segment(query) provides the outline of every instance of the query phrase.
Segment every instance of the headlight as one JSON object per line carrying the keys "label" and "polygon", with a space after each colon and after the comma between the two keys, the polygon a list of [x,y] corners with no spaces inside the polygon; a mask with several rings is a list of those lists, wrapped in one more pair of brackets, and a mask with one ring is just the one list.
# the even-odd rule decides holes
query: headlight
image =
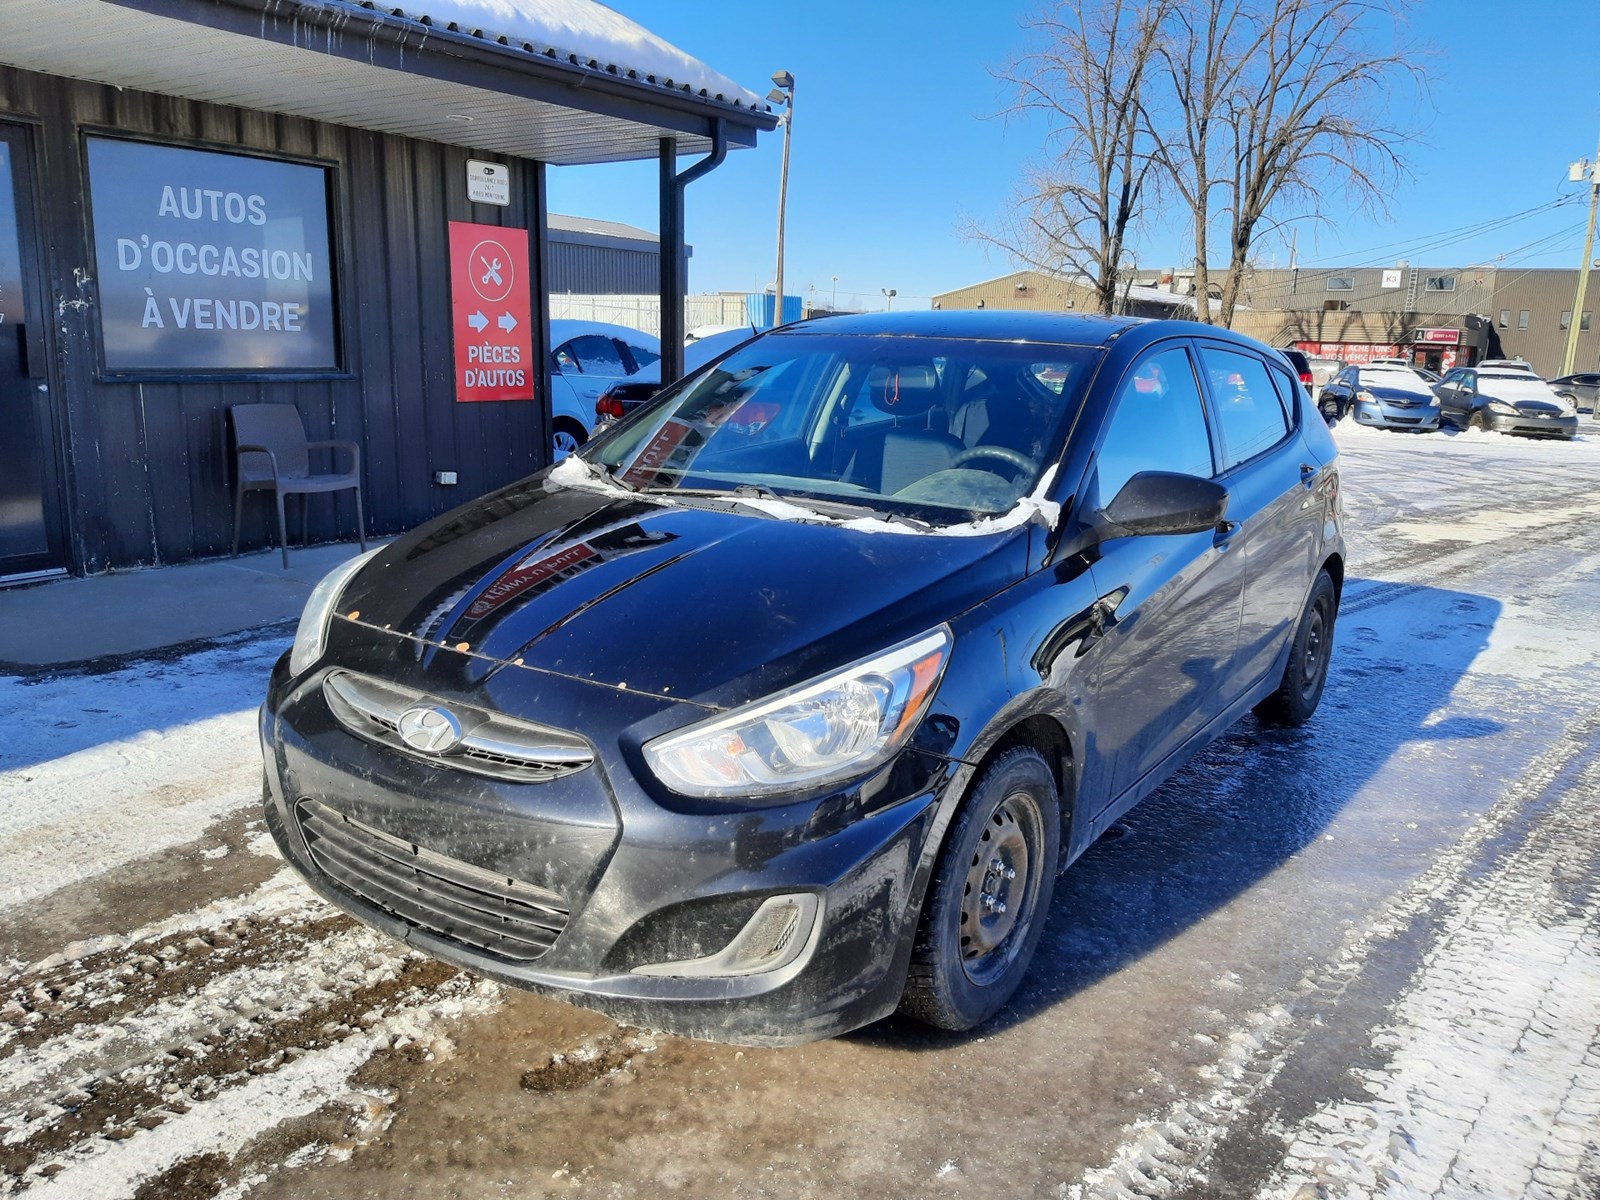
{"label": "headlight", "polygon": [[1557,399],[1559,406],[1559,415],[1563,417],[1573,416],[1577,414],[1576,400],[1573,396],[1565,394],[1557,394]]}
{"label": "headlight", "polygon": [[817,680],[645,744],[644,753],[651,770],[672,789],[693,796],[750,798],[795,792],[856,776],[888,760],[905,745],[935,692],[953,642],[949,629],[944,626]]}
{"label": "headlight", "polygon": [[1499,400],[1489,400],[1486,407],[1491,411],[1499,414],[1508,415],[1517,415],[1517,409],[1513,404]]}
{"label": "headlight", "polygon": [[376,547],[345,562],[327,574],[316,586],[308,599],[298,625],[289,663],[291,675],[298,675],[315,663],[325,648],[327,631],[334,607],[348,582],[383,547]]}
{"label": "headlight", "polygon": [[1374,403],[1378,402],[1376,396],[1371,392],[1367,390],[1361,390],[1357,392],[1356,399],[1361,402]]}

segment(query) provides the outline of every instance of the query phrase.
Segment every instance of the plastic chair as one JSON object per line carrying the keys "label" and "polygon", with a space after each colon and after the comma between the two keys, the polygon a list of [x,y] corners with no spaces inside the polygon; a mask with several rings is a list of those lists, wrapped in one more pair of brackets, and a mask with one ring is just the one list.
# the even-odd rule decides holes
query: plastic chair
{"label": "plastic chair", "polygon": [[[244,496],[250,490],[271,489],[274,493],[279,541],[284,569],[288,568],[284,495],[355,490],[359,542],[363,551],[366,547],[360,473],[360,448],[353,440],[308,441],[298,409],[294,405],[265,403],[231,406],[229,412],[235,439],[235,505],[232,555],[237,558]],[[310,471],[310,451],[318,449],[345,450],[351,455],[351,467],[346,473]],[[302,541],[306,529],[305,500],[301,499]]]}

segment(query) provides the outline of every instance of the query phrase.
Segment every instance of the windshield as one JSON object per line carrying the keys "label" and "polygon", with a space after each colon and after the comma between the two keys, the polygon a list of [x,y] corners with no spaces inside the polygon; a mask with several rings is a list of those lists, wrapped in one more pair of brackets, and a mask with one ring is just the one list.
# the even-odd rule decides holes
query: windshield
{"label": "windshield", "polygon": [[1388,389],[1413,394],[1431,394],[1425,381],[1409,367],[1391,366],[1364,367],[1360,372],[1360,382],[1362,386]]}
{"label": "windshield", "polygon": [[671,389],[582,454],[623,486],[681,497],[725,493],[738,499],[771,494],[841,516],[853,510],[910,516],[942,525],[1005,512],[1036,487],[1046,469],[1058,459],[1069,418],[1100,352],[1098,348],[926,338],[792,332],[767,335],[736,351],[713,368]]}

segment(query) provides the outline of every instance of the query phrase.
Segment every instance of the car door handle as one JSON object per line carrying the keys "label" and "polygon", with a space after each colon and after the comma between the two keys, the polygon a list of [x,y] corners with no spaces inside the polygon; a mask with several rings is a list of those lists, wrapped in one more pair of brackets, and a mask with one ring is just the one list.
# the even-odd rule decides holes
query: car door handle
{"label": "car door handle", "polygon": [[1309,489],[1312,487],[1317,475],[1317,467],[1306,464],[1301,464],[1299,468],[1301,483]]}
{"label": "car door handle", "polygon": [[1226,550],[1230,544],[1233,537],[1239,528],[1239,523],[1225,520],[1218,523],[1215,529],[1213,543],[1218,550]]}

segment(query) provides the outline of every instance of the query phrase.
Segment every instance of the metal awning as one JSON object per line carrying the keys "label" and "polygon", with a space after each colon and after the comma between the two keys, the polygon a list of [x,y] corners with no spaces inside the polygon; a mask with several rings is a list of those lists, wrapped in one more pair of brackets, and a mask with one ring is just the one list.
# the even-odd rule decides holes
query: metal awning
{"label": "metal awning", "polygon": [[543,48],[430,25],[392,9],[298,0],[5,0],[0,5],[0,64],[191,99],[291,115],[564,165],[656,158],[664,138],[674,139],[678,153],[710,153],[719,121],[729,148],[754,146],[757,132],[776,128],[776,116],[748,104],[629,74],[625,68]]}

